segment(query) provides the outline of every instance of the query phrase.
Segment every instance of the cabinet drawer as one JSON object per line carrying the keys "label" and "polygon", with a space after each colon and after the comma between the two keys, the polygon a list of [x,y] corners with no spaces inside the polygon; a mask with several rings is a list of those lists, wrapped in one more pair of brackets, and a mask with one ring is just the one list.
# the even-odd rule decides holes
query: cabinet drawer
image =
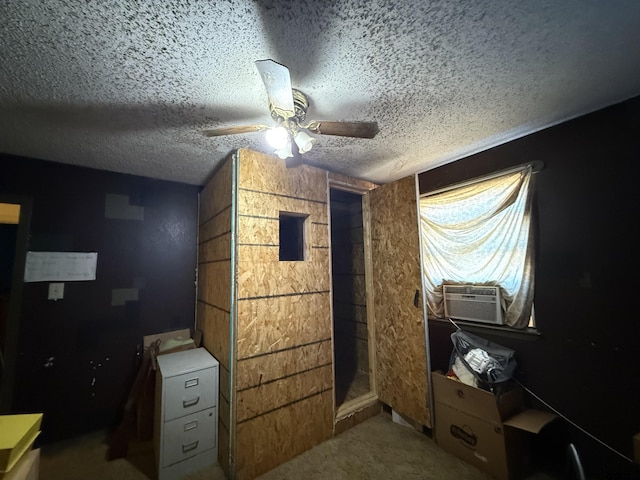
{"label": "cabinet drawer", "polygon": [[171,377],[165,379],[166,384],[163,405],[165,422],[199,411],[216,406],[217,402],[218,389],[217,380],[217,371],[216,367],[212,367]]}
{"label": "cabinet drawer", "polygon": [[184,460],[216,447],[217,440],[216,436],[217,408],[211,408],[206,410],[192,414],[188,416],[173,420],[164,424],[164,442],[162,447],[163,455],[162,466],[167,467]]}

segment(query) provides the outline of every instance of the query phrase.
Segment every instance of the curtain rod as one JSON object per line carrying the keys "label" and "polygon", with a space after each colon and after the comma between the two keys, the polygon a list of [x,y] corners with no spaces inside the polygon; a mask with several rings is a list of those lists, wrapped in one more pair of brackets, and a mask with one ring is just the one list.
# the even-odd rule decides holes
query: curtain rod
{"label": "curtain rod", "polygon": [[467,186],[476,183],[512,173],[522,170],[530,166],[533,174],[540,172],[544,167],[544,162],[537,160],[501,170],[482,176],[449,185],[439,189],[420,194],[420,198],[431,196],[455,189]]}

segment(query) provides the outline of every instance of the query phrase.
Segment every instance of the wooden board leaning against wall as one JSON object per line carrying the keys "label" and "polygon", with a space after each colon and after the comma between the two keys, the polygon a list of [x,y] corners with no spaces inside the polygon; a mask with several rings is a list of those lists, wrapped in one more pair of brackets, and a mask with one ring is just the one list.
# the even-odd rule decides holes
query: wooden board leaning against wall
{"label": "wooden board leaning against wall", "polygon": [[429,400],[425,322],[423,314],[420,260],[416,194],[414,177],[408,177],[382,186],[368,193],[371,228],[371,247],[372,251],[376,357],[376,391],[380,400],[391,407],[398,413],[426,427],[431,427]]}

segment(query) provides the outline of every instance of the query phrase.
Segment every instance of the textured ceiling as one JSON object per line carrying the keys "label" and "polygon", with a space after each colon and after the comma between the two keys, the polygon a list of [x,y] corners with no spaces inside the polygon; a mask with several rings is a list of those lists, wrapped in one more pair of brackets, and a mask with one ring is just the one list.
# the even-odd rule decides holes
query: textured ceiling
{"label": "textured ceiling", "polygon": [[305,161],[331,170],[381,183],[428,169],[562,121],[640,94],[640,1],[634,0],[437,1],[433,0],[292,1],[122,0],[5,0],[0,3],[0,152],[201,185],[222,158],[239,146],[270,152],[262,133],[207,138],[200,132],[206,128],[270,122],[266,92],[253,61],[270,58],[290,67],[293,86],[309,95],[311,103],[306,119],[378,121],[381,132],[373,140],[320,136]]}

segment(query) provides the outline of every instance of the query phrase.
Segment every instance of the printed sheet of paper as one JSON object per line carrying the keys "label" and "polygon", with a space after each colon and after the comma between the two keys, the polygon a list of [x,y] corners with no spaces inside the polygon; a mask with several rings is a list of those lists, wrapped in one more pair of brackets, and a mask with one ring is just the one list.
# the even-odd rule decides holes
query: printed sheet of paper
{"label": "printed sheet of paper", "polygon": [[82,252],[36,252],[28,251],[26,261],[24,282],[53,281],[87,281],[96,279],[97,253],[95,252],[86,253]]}

